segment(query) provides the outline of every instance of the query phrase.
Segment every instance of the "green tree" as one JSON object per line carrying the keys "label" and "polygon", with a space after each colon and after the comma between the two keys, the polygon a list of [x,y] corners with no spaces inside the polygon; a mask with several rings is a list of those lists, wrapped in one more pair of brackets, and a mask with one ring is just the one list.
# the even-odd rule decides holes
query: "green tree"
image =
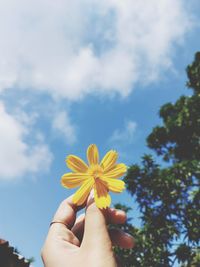
{"label": "green tree", "polygon": [[163,159],[164,164],[159,165],[152,155],[144,155],[140,164],[133,164],[129,169],[125,180],[128,192],[135,198],[138,204],[141,214],[142,225],[140,229],[136,229],[129,221],[121,228],[127,230],[135,236],[136,242],[136,246],[133,250],[128,251],[116,248],[116,252],[123,262],[124,266],[131,267],[166,267],[173,266],[178,263],[180,267],[195,267],[200,266],[200,252],[199,248],[200,234],[200,189],[199,185],[200,177],[200,51],[195,56],[194,62],[187,67],[188,82],[187,87],[193,90],[190,96],[182,96],[174,103],[168,103],[161,107],[160,112],[160,116],[163,122],[161,126],[156,126],[147,138],[147,143],[148,147],[155,151],[157,155]]}

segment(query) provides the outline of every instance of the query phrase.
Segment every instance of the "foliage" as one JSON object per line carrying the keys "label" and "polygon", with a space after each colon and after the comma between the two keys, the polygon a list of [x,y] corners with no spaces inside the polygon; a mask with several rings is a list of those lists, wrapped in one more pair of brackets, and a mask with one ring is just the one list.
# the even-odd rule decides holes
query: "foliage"
{"label": "foliage", "polygon": [[199,248],[200,234],[200,192],[199,188],[200,174],[200,51],[195,56],[194,62],[187,67],[188,82],[187,83],[188,88],[192,88],[193,91],[191,96],[182,96],[174,103],[168,103],[161,107],[160,112],[160,116],[163,122],[163,125],[155,127],[147,138],[147,144],[152,149],[161,157],[165,163],[161,167],[151,155],[143,155],[141,164],[135,164],[130,167],[125,178],[128,192],[137,200],[141,214],[142,224],[141,229],[137,229],[128,222],[121,227],[136,236],[136,245],[133,250],[128,251],[116,248],[117,255],[122,259],[124,266],[131,267],[168,267],[178,263],[180,267],[194,267],[200,266],[200,252]]}
{"label": "foliage", "polygon": [[[25,260],[30,264],[35,262],[35,261],[34,257],[31,257]],[[21,253],[16,246],[14,249],[13,247],[13,252],[16,254],[20,255]]]}
{"label": "foliage", "polygon": [[33,257],[29,258],[27,260],[30,264],[35,262],[35,258]]}

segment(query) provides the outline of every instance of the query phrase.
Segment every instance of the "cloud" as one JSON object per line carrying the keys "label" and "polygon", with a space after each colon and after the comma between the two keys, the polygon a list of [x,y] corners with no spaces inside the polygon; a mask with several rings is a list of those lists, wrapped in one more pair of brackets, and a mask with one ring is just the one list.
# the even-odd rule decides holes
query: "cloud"
{"label": "cloud", "polygon": [[156,80],[162,70],[171,67],[174,46],[183,41],[186,34],[192,27],[192,20],[185,6],[186,1],[178,0],[143,0],[139,1],[125,0],[97,0],[60,0],[56,1],[38,0],[26,1],[9,0],[0,2],[0,92],[14,87],[44,91],[57,98],[62,97],[72,100],[77,100],[90,93],[112,94],[117,93],[123,96],[127,96],[138,81],[148,83]]}
{"label": "cloud", "polygon": [[64,111],[59,111],[55,116],[52,125],[54,130],[60,134],[62,137],[63,135],[63,141],[67,142],[66,143],[71,145],[75,143],[77,139],[76,134],[75,126],[72,124],[68,114]]}
{"label": "cloud", "polygon": [[120,157],[122,159],[125,161],[130,162],[130,153],[138,139],[138,126],[136,122],[131,120],[126,120],[124,123],[124,127],[120,127],[120,128],[114,130],[107,142],[107,144],[108,146],[117,150]]}
{"label": "cloud", "polygon": [[118,145],[131,144],[133,142],[135,133],[137,126],[136,122],[130,120],[128,121],[127,121],[123,130],[120,130],[118,129],[114,131],[109,141],[112,143],[116,143]]}
{"label": "cloud", "polygon": [[30,133],[28,128],[14,117],[7,113],[5,109],[4,104],[0,101],[0,163],[0,180],[9,180],[22,177],[26,174],[33,174],[42,171],[48,170],[52,160],[52,155],[47,145],[45,145],[40,139],[34,144],[31,145],[26,142],[25,143],[25,139]]}
{"label": "cloud", "polygon": [[[13,179],[24,175],[38,172],[44,168],[48,169],[52,160],[52,155],[48,147],[45,143],[43,134],[34,129],[35,140],[29,142],[33,129],[29,126],[30,122],[35,125],[40,118],[38,114],[38,103],[46,108],[48,100],[43,103],[38,92],[41,92],[52,101],[52,97],[59,101],[54,101],[57,106],[56,111],[60,106],[60,99],[64,98],[70,101],[76,101],[92,93],[108,95],[118,94],[123,97],[128,96],[138,83],[148,84],[159,79],[163,70],[171,68],[174,48],[183,41],[187,32],[193,28],[193,22],[188,10],[185,6],[186,1],[180,0],[143,0],[139,1],[125,0],[79,0],[75,1],[69,0],[50,1],[46,0],[34,0],[26,1],[9,0],[0,2],[0,93],[7,97],[6,106],[10,105],[12,113],[8,113],[3,102],[0,102],[0,179],[6,178]],[[71,121],[67,112],[60,110],[53,119],[52,128],[61,135],[63,135],[68,144],[74,144],[77,138],[76,133],[76,128]],[[31,92],[37,92],[34,96],[38,96],[37,106],[31,116],[32,106],[28,113],[25,108],[19,107],[16,99],[9,102],[9,93],[6,93],[10,90],[27,90]],[[134,135],[134,122],[129,121],[124,130],[116,130],[111,139],[119,143],[128,137],[131,141]],[[28,92],[21,92],[27,98]],[[30,105],[34,106],[35,102],[31,100]]]}

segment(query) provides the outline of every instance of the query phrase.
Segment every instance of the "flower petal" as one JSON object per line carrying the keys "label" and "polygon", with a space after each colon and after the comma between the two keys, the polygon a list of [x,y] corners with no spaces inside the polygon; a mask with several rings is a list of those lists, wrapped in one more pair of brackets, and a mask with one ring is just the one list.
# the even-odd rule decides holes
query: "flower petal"
{"label": "flower petal", "polygon": [[119,178],[125,174],[127,170],[127,168],[125,164],[122,163],[115,165],[113,168],[106,172],[105,171],[103,176],[106,178]]}
{"label": "flower petal", "polygon": [[111,203],[111,198],[109,194],[108,195],[108,190],[106,186],[98,179],[95,180],[94,190],[94,194],[95,202],[98,208],[102,209],[105,208],[109,207]]}
{"label": "flower petal", "polygon": [[101,177],[101,179],[104,184],[109,190],[113,192],[118,193],[122,192],[125,188],[125,184],[124,181],[111,178],[107,178]]}
{"label": "flower petal", "polygon": [[77,204],[79,206],[83,204],[86,200],[94,184],[94,180],[92,179],[87,179],[82,185],[76,192],[73,196],[72,200],[74,204]]}
{"label": "flower petal", "polygon": [[61,183],[64,187],[68,188],[72,188],[82,185],[86,180],[91,179],[93,178],[86,173],[67,173],[63,175],[61,179]]}
{"label": "flower petal", "polygon": [[87,151],[87,155],[88,161],[90,165],[94,165],[98,164],[99,160],[99,154],[97,146],[95,144],[91,144],[88,148]]}
{"label": "flower petal", "polygon": [[102,160],[100,165],[102,165],[100,166],[104,169],[105,173],[107,171],[109,171],[109,169],[113,168],[116,163],[118,157],[118,153],[116,151],[112,150],[111,150],[109,151],[108,151]]}
{"label": "flower petal", "polygon": [[83,173],[87,172],[88,168],[88,165],[80,158],[74,155],[69,155],[66,159],[66,163],[69,169],[70,168],[72,171],[77,172]]}

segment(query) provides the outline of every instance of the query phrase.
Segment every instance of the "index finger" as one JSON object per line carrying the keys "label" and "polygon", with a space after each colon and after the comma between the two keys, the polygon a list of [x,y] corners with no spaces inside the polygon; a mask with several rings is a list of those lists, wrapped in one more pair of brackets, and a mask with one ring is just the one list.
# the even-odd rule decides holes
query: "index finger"
{"label": "index finger", "polygon": [[74,224],[76,217],[76,212],[77,212],[79,208],[75,205],[73,204],[72,200],[72,196],[69,197],[63,201],[61,203],[56,212],[50,225],[50,228],[46,239],[45,244],[43,249],[50,246],[55,243],[55,240],[60,241],[61,240],[67,244],[70,245],[80,246],[80,243],[76,236],[72,233],[71,229]]}
{"label": "index finger", "polygon": [[71,196],[69,197],[63,201],[62,201],[53,218],[52,223],[60,223],[66,225],[67,228],[70,229],[72,228],[75,222],[76,218],[76,213],[84,206],[80,207],[76,206],[72,201],[72,197],[74,196]]}

